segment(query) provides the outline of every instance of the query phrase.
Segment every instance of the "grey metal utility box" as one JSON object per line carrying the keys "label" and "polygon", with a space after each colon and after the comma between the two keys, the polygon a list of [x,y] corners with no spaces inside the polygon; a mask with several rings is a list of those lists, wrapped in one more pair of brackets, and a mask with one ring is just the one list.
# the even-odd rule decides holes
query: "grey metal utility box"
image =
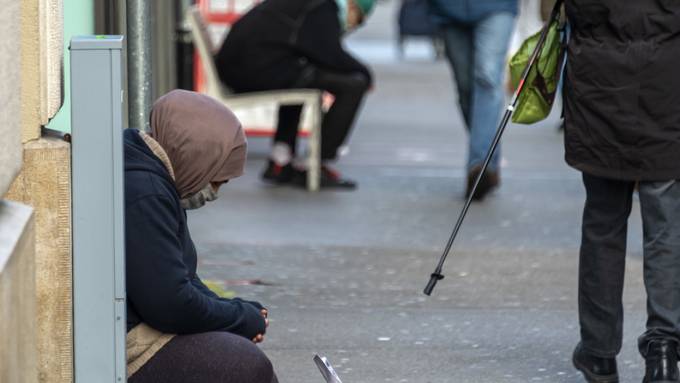
{"label": "grey metal utility box", "polygon": [[71,63],[72,151],[73,267],[74,333],[74,357],[75,383],[118,383],[126,381],[126,359],[125,354],[126,314],[124,215],[124,170],[122,132],[125,126],[123,118],[124,54],[124,38],[120,36],[86,36],[73,38],[70,45]]}

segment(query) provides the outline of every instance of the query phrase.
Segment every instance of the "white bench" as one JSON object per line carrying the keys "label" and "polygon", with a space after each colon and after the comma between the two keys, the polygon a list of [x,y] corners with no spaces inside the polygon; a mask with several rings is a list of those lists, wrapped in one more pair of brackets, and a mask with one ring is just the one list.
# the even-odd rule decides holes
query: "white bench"
{"label": "white bench", "polygon": [[206,24],[198,7],[194,6],[187,11],[187,17],[190,22],[194,43],[202,63],[205,79],[204,93],[218,100],[231,109],[246,108],[264,104],[273,103],[280,105],[304,105],[310,114],[311,124],[303,124],[302,129],[308,129],[307,187],[308,191],[318,191],[320,184],[321,150],[322,94],[321,90],[311,89],[295,89],[245,93],[235,94],[221,81],[217,73],[214,57],[216,50],[209,35]]}

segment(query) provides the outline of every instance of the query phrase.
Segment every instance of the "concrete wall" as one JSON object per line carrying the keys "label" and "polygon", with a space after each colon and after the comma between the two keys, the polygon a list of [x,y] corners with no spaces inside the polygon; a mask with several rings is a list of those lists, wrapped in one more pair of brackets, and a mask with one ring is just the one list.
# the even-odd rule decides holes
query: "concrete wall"
{"label": "concrete wall", "polygon": [[2,82],[0,89],[0,138],[0,188],[0,196],[6,192],[11,182],[20,170],[22,149],[21,144],[20,113],[20,101],[17,96],[20,92],[20,79],[21,65],[20,58],[17,54],[20,50],[19,28],[20,2],[13,0],[0,0],[0,37],[0,78]]}
{"label": "concrete wall", "polygon": [[22,172],[15,181],[6,197],[7,199],[22,202],[35,208],[36,234],[35,271],[36,275],[38,372],[40,383],[68,383],[73,381],[72,300],[71,212],[70,153],[70,145],[60,139],[47,137],[24,144],[24,163]]}
{"label": "concrete wall", "polygon": [[35,314],[36,310],[35,299],[30,298],[35,296],[34,243],[34,227],[32,209],[20,204],[0,200],[0,383],[37,383],[36,320]]}
{"label": "concrete wall", "polygon": [[46,125],[50,119],[54,116],[62,104],[63,42],[63,23],[62,14],[63,5],[61,0],[21,0],[21,59],[22,63],[21,80],[22,85],[21,94],[21,107],[22,141],[26,142],[40,138],[40,127]]}
{"label": "concrete wall", "polygon": [[[46,253],[48,248],[70,251],[68,241],[61,247],[49,230],[55,223],[45,211],[51,212],[55,204],[60,204],[54,211],[70,210],[68,198],[59,199],[58,190],[50,186],[49,181],[59,174],[45,176],[45,172],[55,172],[54,168],[44,167],[55,151],[36,151],[35,145],[45,144],[40,140],[41,128],[56,113],[62,102],[62,2],[54,0],[0,0],[0,76],[2,83],[0,90],[0,196],[4,195],[22,167],[22,155],[25,147],[28,159],[17,181],[30,196],[26,195],[22,199],[41,208],[39,227],[42,253]],[[0,383],[38,383],[37,321],[36,268],[36,231],[32,209],[24,205],[0,199]],[[70,290],[59,291],[63,286],[53,284],[42,289],[52,289],[52,295],[40,302],[41,308],[65,303],[59,294],[70,294]],[[50,348],[43,357],[60,364],[73,365],[67,350]],[[60,166],[69,168],[69,160],[67,155],[59,157]],[[63,272],[52,263],[44,268],[56,273]],[[71,313],[68,299],[60,310]],[[57,317],[44,318],[50,323],[58,322]],[[52,333],[50,337],[58,339],[61,333]],[[62,226],[68,231],[70,226],[66,221]],[[59,233],[66,239],[68,234]]]}
{"label": "concrete wall", "polygon": [[[24,56],[30,58],[29,64],[23,69],[28,87],[24,92],[23,110],[24,114],[24,161],[23,170],[12,186],[6,198],[24,203],[34,207],[36,224],[36,273],[38,374],[40,383],[68,383],[73,381],[72,290],[72,274],[70,205],[70,145],[60,139],[44,137],[39,139],[39,127],[46,124],[51,129],[70,132],[69,74],[67,65],[69,54],[67,47],[71,36],[77,34],[92,34],[94,29],[94,0],[69,0],[62,5],[62,1],[44,0],[24,0],[24,28],[33,33],[37,30],[39,34],[24,37]],[[31,24],[31,20],[39,20],[40,27]],[[37,70],[41,74],[38,82],[34,76]],[[65,91],[62,104],[62,83]],[[42,102],[27,101],[39,98]],[[39,110],[32,107],[39,105]]]}
{"label": "concrete wall", "polygon": [[[34,227],[31,208],[22,205],[0,200],[0,383],[37,383],[35,323],[34,234]],[[0,0],[0,63],[0,76],[2,83],[0,90],[0,159],[0,196],[4,194],[20,169],[22,156],[21,133],[21,101],[18,96],[21,92],[21,47],[20,30],[21,2],[13,0]]]}

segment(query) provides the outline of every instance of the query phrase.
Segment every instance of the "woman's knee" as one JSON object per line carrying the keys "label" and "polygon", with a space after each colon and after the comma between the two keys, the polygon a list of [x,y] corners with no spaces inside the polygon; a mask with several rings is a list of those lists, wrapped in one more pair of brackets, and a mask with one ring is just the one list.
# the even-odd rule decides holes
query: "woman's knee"
{"label": "woman's knee", "polygon": [[241,337],[230,339],[231,347],[229,347],[231,353],[230,357],[238,359],[233,362],[234,368],[241,377],[241,381],[245,381],[255,383],[271,383],[274,379],[274,371],[272,363],[263,351],[256,345],[250,341]]}
{"label": "woman's knee", "polygon": [[498,63],[492,62],[486,62],[479,65],[474,68],[474,80],[477,85],[489,89],[496,89],[502,86],[503,72],[503,65]]}
{"label": "woman's knee", "polygon": [[252,360],[252,364],[251,373],[248,375],[252,377],[252,380],[247,380],[257,383],[257,382],[266,383],[272,383],[274,380],[274,371],[273,366],[271,362],[267,356],[257,346],[253,346],[259,351],[257,357]]}
{"label": "woman's knee", "polygon": [[193,378],[200,376],[202,382],[208,382],[235,383],[239,382],[262,383],[269,383],[273,381],[274,373],[272,363],[260,348],[251,341],[238,335],[222,332],[212,332],[174,338],[179,342],[171,343],[171,347],[176,349],[174,360],[180,359],[189,364],[182,370],[193,371]]}

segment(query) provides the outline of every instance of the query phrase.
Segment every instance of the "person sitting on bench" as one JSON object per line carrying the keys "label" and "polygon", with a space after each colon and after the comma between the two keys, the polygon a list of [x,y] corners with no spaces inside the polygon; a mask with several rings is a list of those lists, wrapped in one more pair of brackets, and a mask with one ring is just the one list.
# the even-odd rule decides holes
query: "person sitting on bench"
{"label": "person sitting on bench", "polygon": [[160,98],[152,109],[150,135],[131,128],[124,131],[125,165],[126,279],[127,297],[127,357],[128,383],[160,382],[169,383],[193,382],[210,383],[277,383],[269,358],[254,344],[262,341],[268,324],[267,311],[260,303],[238,299],[221,299],[203,283],[197,274],[197,254],[188,229],[185,209],[195,209],[216,198],[220,186],[243,173],[247,147],[241,124],[230,110],[209,97],[194,92],[175,90]]}
{"label": "person sitting on bench", "polygon": [[[343,178],[328,166],[328,162],[337,158],[338,150],[347,138],[365,94],[372,85],[372,76],[368,67],[357,60],[342,47],[342,38],[345,33],[361,25],[374,6],[374,0],[267,0],[256,6],[233,25],[215,59],[218,73],[222,81],[236,93],[301,88],[318,89],[332,93],[336,99],[322,120],[322,157],[321,186],[353,189],[357,183]],[[306,173],[302,167],[294,165],[297,132],[303,105],[286,105],[279,108],[277,129],[269,162],[262,176],[264,180],[277,184],[298,183],[305,184]]]}

